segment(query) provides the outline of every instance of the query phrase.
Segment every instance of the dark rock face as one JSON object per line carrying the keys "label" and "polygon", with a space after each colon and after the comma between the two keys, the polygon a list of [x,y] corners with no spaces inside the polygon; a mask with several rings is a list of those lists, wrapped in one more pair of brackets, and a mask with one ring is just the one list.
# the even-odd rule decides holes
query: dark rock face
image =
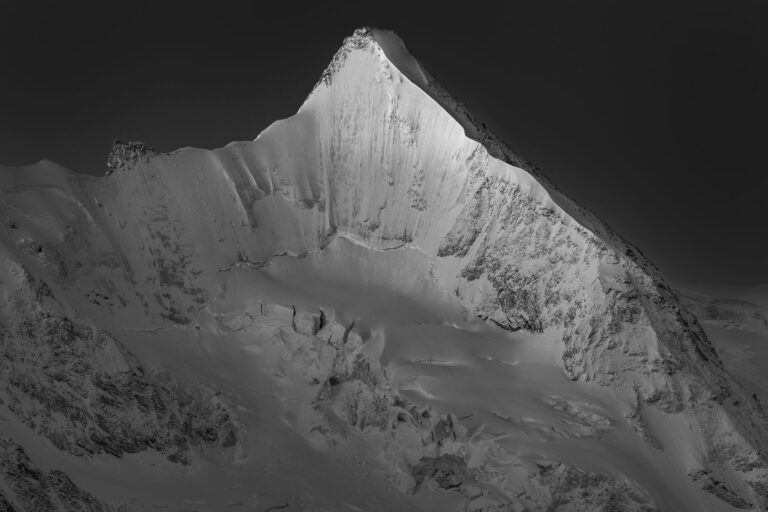
{"label": "dark rock face", "polygon": [[185,387],[160,374],[150,375],[125,348],[109,334],[68,317],[45,282],[36,280],[19,267],[17,288],[2,287],[6,298],[0,305],[0,400],[28,426],[49,439],[57,448],[79,456],[106,453],[119,456],[152,448],[162,453],[172,462],[187,463],[191,446],[232,446],[236,439],[236,430],[228,410],[219,397],[208,390]]}
{"label": "dark rock face", "polygon": [[690,475],[693,481],[697,483],[702,489],[714,495],[734,507],[740,509],[751,509],[755,507],[728,487],[725,483],[719,480],[708,470],[700,470]]}
{"label": "dark rock face", "polygon": [[[493,303],[478,306],[481,316],[490,318],[502,327],[512,330],[525,329],[537,332],[549,326],[561,325],[577,291],[564,282],[569,272],[567,266],[575,264],[586,256],[581,232],[565,224],[560,216],[539,204],[520,189],[518,185],[483,175],[488,164],[488,153],[476,152],[468,164],[475,175],[469,179],[477,188],[462,199],[464,206],[453,226],[443,239],[438,251],[440,257],[452,256],[464,258],[466,262],[460,275],[470,283],[486,276],[494,293]],[[494,307],[501,314],[494,314]]]}
{"label": "dark rock face", "polygon": [[107,176],[120,169],[125,168],[129,168],[137,163],[157,154],[155,150],[142,142],[133,141],[125,143],[115,140],[113,144],[113,148],[109,155],[107,165]]}
{"label": "dark rock face", "polygon": [[0,436],[0,511],[7,512],[15,511],[22,512],[106,512],[114,509],[78,487],[62,471],[56,470],[45,473],[35,467],[21,446],[6,438]]}
{"label": "dark rock face", "polygon": [[584,512],[597,510],[615,512],[629,510],[641,512],[659,511],[648,495],[638,489],[604,475],[586,472],[562,463],[555,463],[545,462],[538,465],[537,483],[547,489],[550,497],[550,502],[547,510],[557,510],[564,506],[566,510]]}
{"label": "dark rock face", "polygon": [[450,256],[465,257],[481,233],[490,211],[490,193],[486,187],[479,187],[470,202],[465,208],[453,227],[442,241],[438,251],[438,256],[443,257]]}
{"label": "dark rock face", "polygon": [[542,323],[539,302],[538,281],[536,276],[522,273],[519,269],[509,265],[504,266],[496,259],[487,265],[489,278],[497,294],[499,305],[506,314],[506,322],[500,323],[502,327],[511,330],[525,329],[535,332],[542,332]]}
{"label": "dark rock face", "polygon": [[443,455],[438,457],[428,457],[422,458],[416,466],[412,468],[412,473],[417,485],[421,485],[425,480],[430,478],[434,480],[440,489],[455,489],[466,483],[472,483],[474,479],[469,472],[463,459],[455,455]]}

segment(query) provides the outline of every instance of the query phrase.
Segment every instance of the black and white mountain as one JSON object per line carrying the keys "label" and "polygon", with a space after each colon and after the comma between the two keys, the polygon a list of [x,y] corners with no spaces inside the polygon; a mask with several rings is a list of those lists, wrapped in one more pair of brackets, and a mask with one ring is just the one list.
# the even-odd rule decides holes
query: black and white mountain
{"label": "black and white mountain", "polygon": [[[256,139],[213,150],[186,148],[161,154],[141,143],[115,143],[104,178],[88,177],[45,160],[24,168],[0,167],[0,511],[418,511],[603,511],[768,510],[768,423],[757,394],[709,339],[697,316],[718,330],[735,326],[715,324],[746,306],[674,291],[651,262],[593,215],[561,194],[538,170],[514,154],[446,93],[392,32],[361,28],[346,40],[296,115],[268,126]],[[748,326],[766,320],[750,310]]]}

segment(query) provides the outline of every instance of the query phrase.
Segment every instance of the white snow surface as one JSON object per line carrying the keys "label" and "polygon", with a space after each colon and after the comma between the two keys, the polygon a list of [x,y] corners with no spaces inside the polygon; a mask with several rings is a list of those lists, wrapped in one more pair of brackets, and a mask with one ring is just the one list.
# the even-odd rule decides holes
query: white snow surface
{"label": "white snow surface", "polygon": [[[296,115],[272,124],[254,139],[213,150],[186,148],[162,155],[136,147],[120,150],[110,174],[103,178],[82,177],[46,160],[24,168],[0,168],[0,260],[0,286],[9,314],[0,316],[0,342],[12,358],[20,309],[14,309],[26,275],[46,284],[63,307],[41,300],[36,307],[66,315],[114,338],[149,371],[171,375],[180,385],[201,386],[224,404],[238,430],[235,445],[191,444],[188,464],[173,462],[154,448],[120,455],[68,453],[6,403],[0,404],[0,434],[21,445],[38,468],[62,470],[80,487],[107,504],[132,510],[404,510],[731,510],[768,508],[765,416],[752,392],[767,400],[765,382],[755,367],[746,379],[733,379],[749,358],[710,344],[703,330],[650,263],[592,215],[563,197],[533,168],[522,164],[441,89],[392,32],[364,29],[349,37]],[[0,495],[14,496],[12,487],[0,480]],[[11,362],[36,368],[34,359]],[[707,326],[713,339],[722,325]]]}

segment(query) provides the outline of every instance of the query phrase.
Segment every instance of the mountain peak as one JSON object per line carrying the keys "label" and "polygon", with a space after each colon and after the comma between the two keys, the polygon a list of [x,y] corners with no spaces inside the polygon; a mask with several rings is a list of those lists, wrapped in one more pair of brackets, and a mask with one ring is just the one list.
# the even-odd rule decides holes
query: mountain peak
{"label": "mountain peak", "polygon": [[363,27],[355,30],[351,35],[346,37],[341,46],[334,55],[331,61],[321,75],[320,78],[313,88],[313,91],[322,84],[329,86],[333,77],[344,64],[347,56],[352,50],[361,50],[372,44],[376,44],[373,35],[373,30],[369,27]]}
{"label": "mountain peak", "polygon": [[[413,56],[400,36],[391,30],[369,27],[363,27],[357,29],[345,39],[305,102],[306,105],[321,87],[331,87],[334,79],[348,62],[349,56],[355,52],[375,52],[384,64],[395,68],[409,82],[426,94],[460,125],[466,137],[482,145],[489,155],[498,160],[525,171],[534,178],[539,185],[545,189],[553,202],[562,210],[575,219],[584,227],[597,235],[612,247],[633,257],[640,252],[591,211],[575,203],[569,198],[561,193],[542,171],[530,161],[517,153],[495,133],[473,115],[466,103],[456,100],[438,81],[417,58]],[[641,266],[652,267],[652,263],[638,257],[637,261]]]}
{"label": "mountain peak", "polygon": [[369,27],[363,27],[357,29],[345,39],[316,84],[313,91],[321,84],[329,87],[334,76],[343,66],[350,52],[368,50],[379,51],[382,57],[401,72],[408,80],[427,94],[454,118],[462,127],[466,136],[484,145],[492,156],[527,171],[540,179],[545,179],[538,168],[529,161],[516,153],[471,113],[467,105],[454,99],[418,59],[411,54],[402,38],[392,30]]}
{"label": "mountain peak", "polygon": [[357,28],[350,36],[345,38],[341,46],[334,56],[326,69],[322,74],[316,86],[321,84],[330,85],[333,76],[344,64],[349,53],[356,50],[375,49],[379,50],[383,56],[412,82],[426,91],[432,88],[430,83],[434,81],[408,50],[403,41],[394,31],[369,27]]}
{"label": "mountain peak", "polygon": [[[212,150],[184,149],[159,156],[143,142],[116,143],[109,159],[110,179],[75,179],[46,164],[19,173],[0,172],[0,414],[11,415],[10,438],[42,460],[63,461],[62,450],[73,457],[110,456],[109,471],[79,463],[78,478],[86,491],[116,490],[97,497],[116,503],[135,494],[137,508],[188,508],[188,503],[251,503],[259,490],[259,505],[321,509],[398,510],[546,510],[564,503],[572,510],[616,509],[625,511],[768,509],[768,421],[760,403],[733,378],[697,321],[644,258],[612,238],[609,230],[558,195],[540,177],[514,162],[512,153],[442,89],[393,32],[363,27],[348,37],[299,113],[269,126],[255,139]],[[144,455],[164,455],[168,464],[195,464],[195,471],[174,473],[173,485],[165,485],[169,469]],[[18,502],[14,476],[0,471],[0,489],[12,489],[12,507]],[[741,315],[744,303],[715,304]],[[0,465],[15,461],[4,454],[0,438]],[[139,467],[130,483],[122,475]]]}

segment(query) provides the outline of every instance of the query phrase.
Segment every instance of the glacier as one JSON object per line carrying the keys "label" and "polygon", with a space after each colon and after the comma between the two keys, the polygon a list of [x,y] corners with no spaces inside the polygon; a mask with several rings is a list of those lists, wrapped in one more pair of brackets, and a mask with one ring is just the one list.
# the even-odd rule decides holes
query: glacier
{"label": "glacier", "polygon": [[256,138],[213,150],[186,148],[163,154],[142,143],[115,143],[104,178],[87,177],[48,161],[0,172],[0,510],[382,510],[520,511],[525,510],[768,510],[768,423],[757,393],[738,376],[702,312],[702,300],[680,295],[643,254],[594,215],[564,196],[544,175],[476,121],[464,105],[452,99],[391,31],[361,28],[347,38],[297,113],[266,128]]}

